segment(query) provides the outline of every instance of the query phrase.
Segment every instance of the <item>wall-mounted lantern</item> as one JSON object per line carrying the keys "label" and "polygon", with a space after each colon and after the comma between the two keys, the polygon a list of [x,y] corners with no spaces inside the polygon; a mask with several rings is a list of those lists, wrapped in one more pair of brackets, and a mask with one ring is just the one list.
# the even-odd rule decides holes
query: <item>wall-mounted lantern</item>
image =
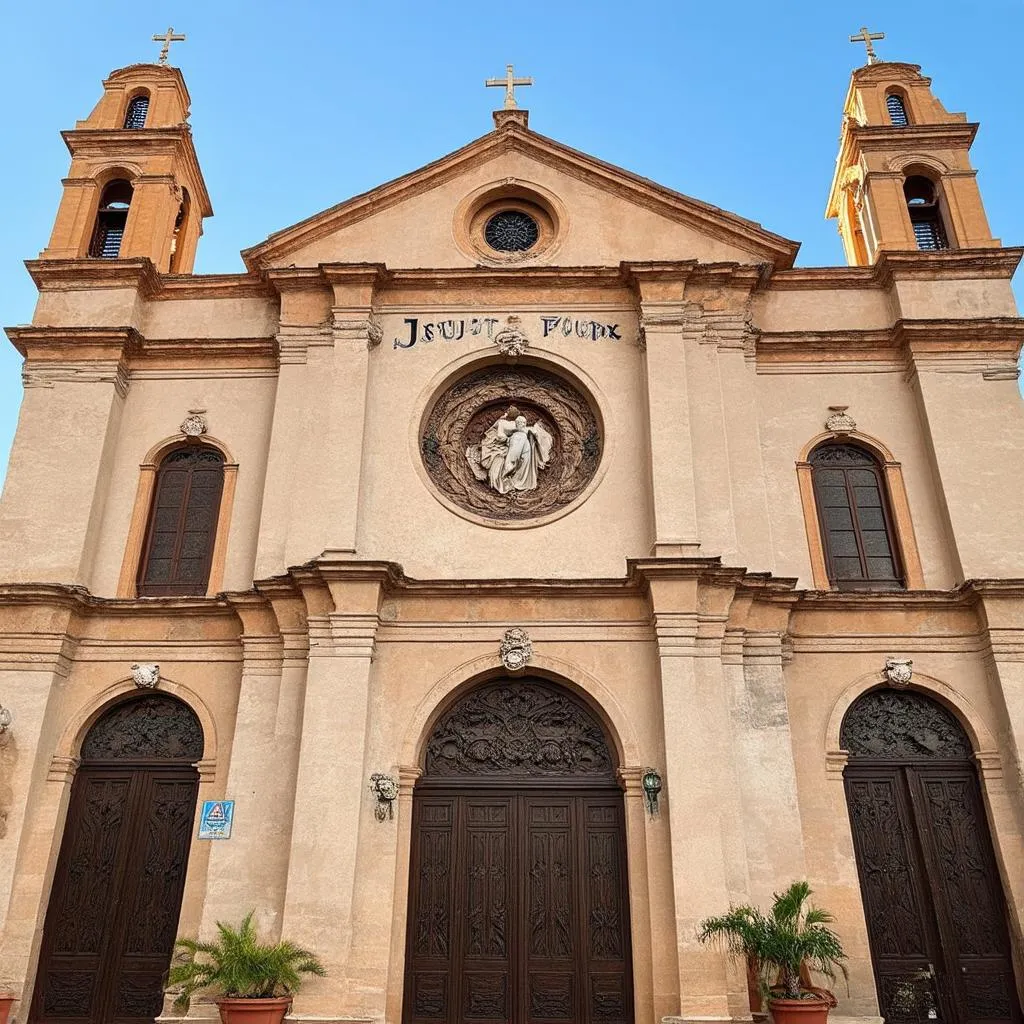
{"label": "wall-mounted lantern", "polygon": [[646,768],[641,779],[649,813],[652,819],[658,817],[658,800],[663,784],[661,775],[653,768]]}

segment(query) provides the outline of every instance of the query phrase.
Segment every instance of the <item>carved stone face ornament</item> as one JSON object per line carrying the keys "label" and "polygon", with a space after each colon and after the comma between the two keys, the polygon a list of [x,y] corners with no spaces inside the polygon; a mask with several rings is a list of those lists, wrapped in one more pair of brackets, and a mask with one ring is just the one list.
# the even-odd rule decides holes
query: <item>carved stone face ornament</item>
{"label": "carved stone face ornament", "polygon": [[131,666],[131,675],[136,686],[142,689],[155,689],[159,682],[160,676],[160,669],[158,664],[154,663],[133,663]]}
{"label": "carved stone face ornament", "polygon": [[907,659],[887,658],[885,665],[884,674],[889,683],[895,687],[902,688],[908,687],[912,679],[912,670],[913,660]]}
{"label": "carved stone face ornament", "polygon": [[370,778],[371,788],[378,801],[374,811],[376,819],[382,822],[386,819],[393,819],[393,803],[397,798],[399,790],[398,782],[393,776],[383,773],[373,773]]}

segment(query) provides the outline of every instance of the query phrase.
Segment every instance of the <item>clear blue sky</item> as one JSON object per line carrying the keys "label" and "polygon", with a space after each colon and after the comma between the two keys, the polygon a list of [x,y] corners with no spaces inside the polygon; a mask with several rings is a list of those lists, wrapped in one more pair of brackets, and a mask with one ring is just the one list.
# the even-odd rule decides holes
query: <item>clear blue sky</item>
{"label": "clear blue sky", "polygon": [[[993,231],[1007,246],[1024,242],[1021,51],[1024,44],[1024,5],[1021,1],[865,0],[855,7],[816,0],[707,2],[647,0],[506,0],[502,2],[376,2],[187,0],[138,2],[39,0],[7,4],[0,44],[0,85],[4,94],[3,229],[0,235],[0,321],[6,326],[30,321],[36,292],[21,262],[46,246],[69,161],[59,133],[87,115],[101,94],[100,81],[114,68],[157,58],[150,36],[171,24],[189,38],[171,51],[191,90],[194,139],[216,213],[200,241],[196,272],[240,271],[239,251],[293,222],[437,158],[489,130],[499,94],[481,84],[511,61],[537,84],[522,92],[534,130],[748,218],[801,243],[801,265],[835,265],[844,262],[835,224],[823,219],[849,71],[864,61],[864,49],[846,41],[863,23],[888,35],[878,46],[881,58],[919,63],[946,107],[982,124],[972,153]],[[20,400],[20,359],[5,338],[0,340],[0,477],[4,469]]]}

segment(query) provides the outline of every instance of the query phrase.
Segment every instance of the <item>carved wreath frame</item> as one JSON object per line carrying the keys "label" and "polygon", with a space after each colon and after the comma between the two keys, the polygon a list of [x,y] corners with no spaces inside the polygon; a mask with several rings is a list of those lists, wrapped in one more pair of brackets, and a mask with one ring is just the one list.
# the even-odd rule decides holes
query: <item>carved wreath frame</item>
{"label": "carved wreath frame", "polygon": [[[419,437],[420,454],[429,480],[447,501],[488,525],[526,525],[567,509],[585,492],[599,471],[604,447],[603,431],[594,407],[581,388],[553,370],[531,365],[490,365],[468,372],[443,389],[428,412]],[[531,422],[542,418],[555,437],[553,457],[549,466],[541,472],[537,490],[500,495],[474,476],[465,454],[468,446],[479,442],[483,427],[499,417],[509,405],[521,406]]]}

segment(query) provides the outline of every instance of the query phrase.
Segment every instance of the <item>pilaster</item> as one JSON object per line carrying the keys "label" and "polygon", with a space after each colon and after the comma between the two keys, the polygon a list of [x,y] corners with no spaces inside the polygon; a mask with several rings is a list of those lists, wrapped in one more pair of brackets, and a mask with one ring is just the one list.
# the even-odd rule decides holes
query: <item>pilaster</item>
{"label": "pilaster", "polygon": [[696,555],[700,547],[691,417],[687,363],[687,352],[704,335],[699,308],[681,300],[686,277],[684,272],[680,279],[667,284],[639,276],[641,337],[644,347],[644,366],[650,443],[650,463],[654,516],[654,538],[652,554],[670,556]]}
{"label": "pilaster", "polygon": [[54,582],[90,585],[93,558],[107,498],[109,475],[128,386],[127,353],[141,342],[132,329],[14,328],[7,331],[26,359],[24,370],[25,391],[0,508],[0,582]]}
{"label": "pilaster", "polygon": [[770,905],[772,895],[789,880],[808,877],[784,674],[784,643],[790,610],[788,602],[761,603],[751,592],[738,594],[732,605],[724,648],[724,669],[730,692],[730,713],[740,794],[750,900],[760,906]]}
{"label": "pilaster", "polygon": [[1018,536],[1024,516],[1024,489],[1011,483],[1024,480],[1024,420],[1015,375],[989,371],[1014,360],[1020,349],[1016,322],[964,323],[901,322],[899,333],[909,354],[911,382],[935,470],[937,487],[948,519],[951,539],[959,562],[960,579],[1015,578],[1024,575],[1018,546],[1006,540]]}
{"label": "pilaster", "polygon": [[[77,646],[71,636],[71,614],[68,608],[46,603],[21,604],[16,600],[0,600],[0,700],[12,713],[12,725],[0,737],[0,832],[7,850],[0,863],[0,977],[17,995],[29,998],[34,981],[47,902],[72,784],[79,762],[76,754],[53,754],[57,743],[54,702],[70,672]],[[16,1010],[18,1020],[27,1019],[25,1003]]]}
{"label": "pilaster", "polygon": [[363,997],[350,985],[348,958],[353,934],[359,835],[372,813],[365,760],[373,652],[383,577],[354,563],[335,563],[334,568],[301,579],[309,631],[309,656],[294,807],[283,929],[284,936],[318,952],[328,970],[328,978],[309,983],[297,996],[293,1012],[298,1016],[348,1013]]}
{"label": "pilaster", "polygon": [[280,336],[281,370],[269,457],[257,563],[257,578],[277,574],[289,566],[305,563],[328,549],[355,554],[357,546],[358,514],[368,379],[371,351],[382,339],[373,315],[373,295],[384,268],[362,264],[325,266],[321,272],[271,272],[270,278],[283,295]]}
{"label": "pilaster", "polygon": [[302,601],[296,596],[278,596],[273,603],[265,597],[239,596],[231,599],[242,623],[242,671],[225,796],[235,801],[235,821],[230,842],[212,843],[200,935],[204,940],[215,935],[217,920],[238,920],[251,909],[255,909],[257,927],[266,939],[280,938],[287,881],[294,797],[302,719],[306,660],[305,636],[294,624],[303,619]]}
{"label": "pilaster", "polygon": [[724,951],[700,944],[696,937],[701,919],[724,911],[730,904],[746,898],[746,874],[743,826],[722,657],[725,626],[735,580],[700,578],[715,571],[715,562],[665,560],[637,563],[637,571],[648,580],[659,655],[665,728],[667,814],[671,838],[681,1016],[691,1019],[742,1017],[749,1013],[745,974]]}

